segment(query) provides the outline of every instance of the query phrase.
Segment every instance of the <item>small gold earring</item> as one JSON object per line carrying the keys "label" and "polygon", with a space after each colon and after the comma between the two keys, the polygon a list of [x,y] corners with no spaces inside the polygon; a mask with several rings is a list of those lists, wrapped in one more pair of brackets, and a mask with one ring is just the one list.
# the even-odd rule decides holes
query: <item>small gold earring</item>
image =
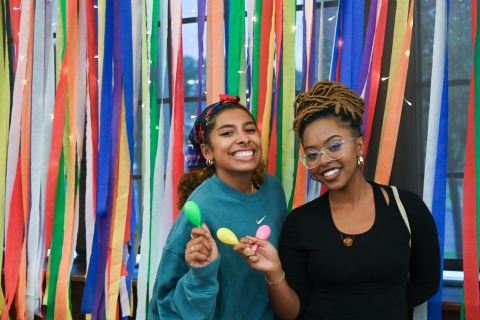
{"label": "small gold earring", "polygon": [[357,162],[358,166],[363,166],[364,164],[364,160],[362,155],[360,155],[359,157],[358,155]]}
{"label": "small gold earring", "polygon": [[209,168],[210,167],[213,165],[213,161],[210,159],[206,159],[206,164]]}

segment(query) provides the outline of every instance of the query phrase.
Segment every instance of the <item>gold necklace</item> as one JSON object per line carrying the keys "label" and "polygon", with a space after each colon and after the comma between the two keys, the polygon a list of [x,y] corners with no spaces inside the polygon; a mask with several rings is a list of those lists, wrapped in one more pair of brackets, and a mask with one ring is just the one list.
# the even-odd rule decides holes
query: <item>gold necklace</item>
{"label": "gold necklace", "polygon": [[343,235],[341,231],[339,231],[340,233],[343,244],[347,247],[349,247],[353,245],[353,243],[355,235],[352,235],[352,237],[349,236],[343,237]]}

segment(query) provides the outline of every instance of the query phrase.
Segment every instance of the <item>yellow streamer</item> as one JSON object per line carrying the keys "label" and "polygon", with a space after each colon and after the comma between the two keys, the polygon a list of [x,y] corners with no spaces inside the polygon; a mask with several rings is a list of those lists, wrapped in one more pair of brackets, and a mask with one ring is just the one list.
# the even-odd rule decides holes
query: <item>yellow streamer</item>
{"label": "yellow streamer", "polygon": [[110,246],[109,280],[108,305],[108,319],[116,319],[116,314],[118,306],[117,302],[119,293],[121,272],[122,268],[123,248],[128,205],[130,176],[130,162],[128,144],[126,133],[125,110],[122,102],[119,143],[120,144],[118,158],[116,195],[114,206],[114,210],[112,218],[112,224],[111,228],[112,232]]}
{"label": "yellow streamer", "polygon": [[[397,80],[397,75],[399,67],[400,60],[403,53],[402,50],[407,24],[408,12],[409,4],[409,0],[398,0],[397,4],[393,38],[392,51],[389,76],[389,82],[387,91],[387,95],[385,107],[385,115],[388,115],[390,108],[393,90],[394,90]],[[383,123],[381,137],[381,142],[383,139],[387,117],[383,117]]]}
{"label": "yellow streamer", "polygon": [[103,72],[104,50],[105,25],[105,23],[106,0],[98,0],[98,42],[97,40],[98,48],[97,50],[98,52],[97,64],[98,68],[98,74],[97,78],[98,84],[97,90],[98,94],[98,114],[100,114],[101,104],[101,99]]}

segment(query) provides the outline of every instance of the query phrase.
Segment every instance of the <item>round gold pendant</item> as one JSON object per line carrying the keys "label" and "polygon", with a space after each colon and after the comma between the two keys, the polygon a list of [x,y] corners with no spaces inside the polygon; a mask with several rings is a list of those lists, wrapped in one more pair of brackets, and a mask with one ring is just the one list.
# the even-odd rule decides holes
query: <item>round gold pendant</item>
{"label": "round gold pendant", "polygon": [[343,244],[348,247],[352,246],[353,244],[353,239],[349,237],[345,237],[344,239],[343,237]]}

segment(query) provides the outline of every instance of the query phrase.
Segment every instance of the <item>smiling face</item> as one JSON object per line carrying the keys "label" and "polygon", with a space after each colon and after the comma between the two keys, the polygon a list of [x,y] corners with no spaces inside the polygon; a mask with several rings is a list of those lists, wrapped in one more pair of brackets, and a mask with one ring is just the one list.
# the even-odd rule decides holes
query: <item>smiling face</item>
{"label": "smiling face", "polygon": [[[346,141],[343,146],[345,150],[344,156],[336,160],[330,160],[322,153],[320,157],[320,163],[317,167],[310,169],[310,173],[321,183],[325,185],[331,190],[338,190],[344,188],[349,182],[362,175],[357,163],[358,156],[363,155],[364,140],[363,136],[353,141]],[[326,145],[359,136],[350,127],[332,117],[328,117],[319,119],[311,123],[305,128],[302,138],[302,143],[305,152],[316,150],[322,150]]]}
{"label": "smiling face", "polygon": [[227,180],[239,175],[252,175],[254,170],[259,164],[261,160],[262,149],[261,144],[261,138],[251,114],[246,110],[242,108],[231,108],[223,111],[216,116],[211,130],[205,143],[201,145],[202,151],[205,158],[214,161],[217,176],[223,180]]}

